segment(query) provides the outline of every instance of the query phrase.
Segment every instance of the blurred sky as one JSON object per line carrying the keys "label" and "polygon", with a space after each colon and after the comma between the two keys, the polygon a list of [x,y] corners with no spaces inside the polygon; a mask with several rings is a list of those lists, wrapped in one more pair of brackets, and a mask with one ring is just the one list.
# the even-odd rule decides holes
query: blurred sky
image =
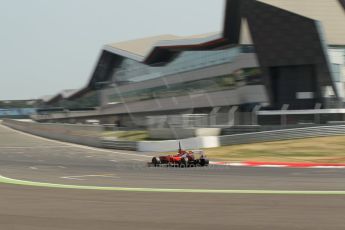
{"label": "blurred sky", "polygon": [[29,99],[38,98],[44,95],[55,94],[64,89],[73,89],[85,86],[93,70],[103,45],[110,43],[162,34],[189,35],[220,31],[223,17],[223,0],[0,0],[0,100],[19,99]]}

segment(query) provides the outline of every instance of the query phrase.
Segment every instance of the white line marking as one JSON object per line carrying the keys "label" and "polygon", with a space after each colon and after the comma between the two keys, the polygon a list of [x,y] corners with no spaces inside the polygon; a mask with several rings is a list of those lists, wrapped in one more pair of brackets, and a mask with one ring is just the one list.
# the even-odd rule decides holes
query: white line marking
{"label": "white line marking", "polygon": [[229,163],[225,165],[236,166],[244,166],[247,164],[243,163]]}
{"label": "white line marking", "polygon": [[210,161],[210,165],[214,165],[227,166],[247,166],[247,164],[243,163],[236,162],[232,163],[226,162],[218,162]]}
{"label": "white line marking", "polygon": [[62,177],[60,178],[64,179],[75,180],[86,180],[84,179],[77,178],[71,177],[64,177],[66,178]]}
{"label": "white line marking", "polygon": [[39,168],[35,167],[28,167],[33,170],[37,170]]}
{"label": "white line marking", "polygon": [[63,166],[58,166],[58,168],[66,169],[65,168],[67,167]]}
{"label": "white line marking", "polygon": [[266,164],[268,165],[259,165],[256,167],[271,167],[276,168],[287,167],[287,165],[272,165]]}
{"label": "white line marking", "polygon": [[60,177],[61,179],[65,179],[80,180],[86,180],[82,178],[87,177],[97,177],[112,178],[118,178],[116,179],[120,178],[114,174],[106,174],[102,175],[86,175],[74,176],[70,176]]}
{"label": "white line marking", "polygon": [[338,165],[330,166],[311,166],[299,167],[287,165],[272,165],[268,164],[258,165],[254,165],[243,163],[233,163],[221,162],[217,162],[211,161],[210,163],[211,165],[230,166],[236,166],[255,167],[260,167],[279,168],[302,168],[307,169],[311,168],[328,169],[341,169],[345,168],[345,166],[336,166]]}
{"label": "white line marking", "polygon": [[66,146],[38,146],[32,147],[34,146],[28,147],[21,146],[15,147],[16,146],[13,146],[9,147],[0,147],[0,149],[45,149],[49,148],[47,149],[52,148],[66,148]]}
{"label": "white line marking", "polygon": [[115,163],[119,161],[115,160],[108,160],[111,162],[115,162]]}
{"label": "white line marking", "polygon": [[144,161],[146,160],[138,159],[130,159],[130,160],[143,162]]}
{"label": "white line marking", "polygon": [[215,194],[241,194],[264,195],[262,194],[271,195],[324,195],[331,196],[329,195],[343,196],[345,195],[345,191],[334,191],[306,190],[249,190],[234,190],[200,189],[187,189],[149,188],[118,187],[111,187],[89,186],[76,185],[58,184],[29,181],[14,179],[6,177],[0,175],[0,183],[11,184],[15,185],[28,186],[33,186],[40,187],[68,189],[91,190],[113,191],[142,192],[178,193],[182,193]]}
{"label": "white line marking", "polygon": [[312,166],[308,168],[318,168],[322,169],[323,168],[328,169],[337,168],[335,169],[341,168],[345,168],[345,166]]}

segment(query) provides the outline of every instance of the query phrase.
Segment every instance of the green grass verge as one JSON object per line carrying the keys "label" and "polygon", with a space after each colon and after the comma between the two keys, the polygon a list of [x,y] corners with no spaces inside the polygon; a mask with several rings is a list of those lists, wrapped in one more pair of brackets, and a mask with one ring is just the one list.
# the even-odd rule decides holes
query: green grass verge
{"label": "green grass verge", "polygon": [[[311,138],[282,141],[249,144],[226,146],[216,148],[204,149],[210,159],[214,159],[233,162],[254,161],[272,161],[295,162],[329,163],[345,163],[345,136],[337,136],[333,137],[327,137]],[[103,137],[112,137],[119,140],[138,141],[149,140],[149,136],[147,131],[108,131],[103,133]],[[171,152],[170,154],[175,154],[175,152]]]}
{"label": "green grass verge", "polygon": [[146,131],[105,131],[107,132],[103,132],[102,137],[110,138],[112,137],[120,140],[133,141],[139,141],[148,140],[149,138],[148,132]]}
{"label": "green grass verge", "polygon": [[337,136],[335,137],[325,137],[301,139],[282,141],[239,145],[218,147],[220,148],[205,149],[207,154],[211,159],[216,159],[235,162],[252,161],[274,161],[303,162],[326,163],[345,163],[345,136]]}

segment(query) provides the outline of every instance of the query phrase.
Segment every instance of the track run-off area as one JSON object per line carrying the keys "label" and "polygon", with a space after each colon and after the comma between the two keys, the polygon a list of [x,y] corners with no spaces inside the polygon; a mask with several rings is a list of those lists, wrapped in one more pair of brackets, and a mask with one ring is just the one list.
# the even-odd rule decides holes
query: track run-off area
{"label": "track run-off area", "polygon": [[151,160],[153,153],[142,153],[126,151],[99,149],[54,141],[22,133],[0,125],[0,204],[2,208],[0,212],[0,229],[139,229],[222,229],[289,229],[345,229],[345,222],[343,216],[345,212],[345,169],[291,168],[273,168],[214,166],[203,168],[185,168],[147,167],[147,162]]}

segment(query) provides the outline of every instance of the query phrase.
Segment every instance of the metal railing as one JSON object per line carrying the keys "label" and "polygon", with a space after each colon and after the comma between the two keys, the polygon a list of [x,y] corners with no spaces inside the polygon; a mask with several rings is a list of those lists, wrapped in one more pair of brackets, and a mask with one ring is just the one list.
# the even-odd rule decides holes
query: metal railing
{"label": "metal railing", "polygon": [[238,134],[223,136],[219,136],[219,141],[221,146],[230,145],[241,144],[254,143],[275,141],[297,139],[302,138],[317,137],[330,136],[341,135],[345,135],[345,125],[339,125],[337,126],[322,126],[302,128],[289,129],[270,131],[256,132],[252,133]]}
{"label": "metal railing", "polygon": [[133,151],[137,150],[137,142],[135,141],[125,141],[111,140],[107,140],[103,139],[102,141],[101,139],[101,144],[103,148],[111,149],[128,150],[133,150]]}

